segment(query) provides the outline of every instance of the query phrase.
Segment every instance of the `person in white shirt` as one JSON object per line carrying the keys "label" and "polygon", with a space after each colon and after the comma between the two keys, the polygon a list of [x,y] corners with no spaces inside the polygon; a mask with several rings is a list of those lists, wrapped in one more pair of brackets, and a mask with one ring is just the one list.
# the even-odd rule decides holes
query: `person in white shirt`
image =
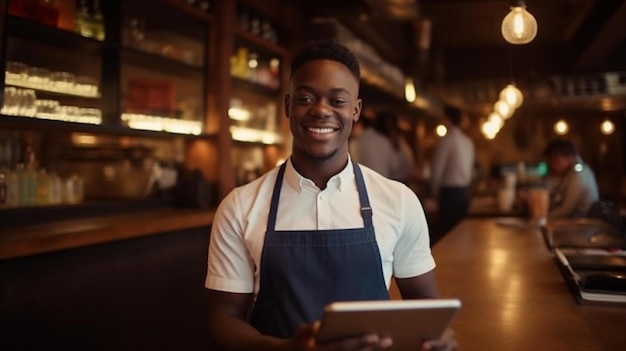
{"label": "person in white shirt", "polygon": [[[389,299],[388,289],[393,275],[403,298],[413,299],[438,297],[434,271],[435,264],[430,251],[427,225],[419,200],[413,192],[401,183],[385,178],[368,168],[351,161],[348,151],[348,141],[353,123],[359,119],[362,104],[359,98],[359,63],[349,50],[333,41],[317,41],[307,44],[292,61],[290,81],[285,101],[285,110],[293,136],[292,155],[284,164],[246,185],[234,189],[219,205],[211,231],[206,282],[209,308],[209,335],[213,348],[223,350],[382,350],[394,343],[389,337],[376,332],[344,339],[326,345],[316,345],[314,341],[323,307],[332,301]],[[454,350],[457,344],[449,328],[440,339],[425,341],[421,348],[433,350]]]}
{"label": "person in white shirt", "polygon": [[385,121],[383,120],[384,116],[376,115],[361,118],[359,122],[363,127],[362,131],[359,136],[355,138],[353,142],[356,153],[355,160],[359,163],[371,169],[388,178],[394,179],[394,175],[397,164],[396,151],[389,137],[384,133],[383,128]]}
{"label": "person in white shirt", "polygon": [[434,243],[460,222],[467,213],[470,203],[470,187],[475,154],[474,145],[471,139],[461,131],[460,126],[462,119],[462,111],[454,106],[445,106],[443,122],[447,129],[446,135],[440,140],[436,146],[431,164],[431,190],[438,202],[439,231],[433,239]]}
{"label": "person in white shirt", "polygon": [[544,154],[547,160],[550,172],[549,176],[555,178],[557,184],[551,189],[550,204],[548,218],[574,218],[585,217],[594,203],[599,200],[599,191],[595,176],[592,170],[579,156],[574,146],[570,141],[563,139],[554,139],[546,147]]}

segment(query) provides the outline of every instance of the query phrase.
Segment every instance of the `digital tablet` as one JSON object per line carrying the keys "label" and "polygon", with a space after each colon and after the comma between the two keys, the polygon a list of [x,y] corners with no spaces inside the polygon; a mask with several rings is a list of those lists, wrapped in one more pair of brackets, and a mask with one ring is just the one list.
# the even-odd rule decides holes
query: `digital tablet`
{"label": "digital tablet", "polygon": [[423,300],[394,300],[372,301],[338,302],[330,304],[325,307],[320,326],[316,338],[316,343],[320,345],[348,337],[360,336],[369,333],[376,333],[390,336],[393,341],[393,346],[387,350],[418,350],[423,341],[440,338],[462,305],[458,299],[425,299]]}

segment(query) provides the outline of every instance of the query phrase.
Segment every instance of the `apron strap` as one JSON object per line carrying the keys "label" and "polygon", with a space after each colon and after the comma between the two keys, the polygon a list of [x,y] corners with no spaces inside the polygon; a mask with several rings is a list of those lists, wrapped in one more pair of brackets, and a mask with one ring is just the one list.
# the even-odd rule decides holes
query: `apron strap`
{"label": "apron strap", "polygon": [[[360,168],[356,162],[352,162],[355,176],[355,179],[359,196],[361,217],[362,216],[365,228],[373,228],[372,216],[373,214],[370,204],[363,176]],[[279,199],[286,167],[286,162],[280,166],[273,191],[268,218],[267,231],[274,231],[276,222]]]}
{"label": "apron strap", "polygon": [[267,231],[274,231],[276,222],[279,199],[286,167],[286,161],[280,166],[277,177],[273,191],[270,207],[267,226]]}
{"label": "apron strap", "polygon": [[370,204],[364,180],[361,169],[356,162],[352,162],[355,176],[355,179],[359,196],[360,203],[360,207],[361,215],[364,221],[364,226],[367,228],[373,228],[372,217],[373,213]]}

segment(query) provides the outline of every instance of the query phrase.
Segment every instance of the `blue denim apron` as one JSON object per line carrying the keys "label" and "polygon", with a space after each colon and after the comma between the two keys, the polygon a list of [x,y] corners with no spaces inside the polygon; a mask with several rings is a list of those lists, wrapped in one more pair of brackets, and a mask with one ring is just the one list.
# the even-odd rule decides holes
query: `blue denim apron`
{"label": "blue denim apron", "polygon": [[251,318],[251,324],[263,334],[277,337],[288,338],[292,337],[301,323],[310,323],[320,318],[326,304],[337,301],[372,300],[383,300],[390,299],[384,279],[381,259],[372,222],[372,212],[361,170],[357,164],[353,163],[355,177],[364,224],[364,228],[322,230],[276,231],[275,227],[278,205],[285,169],[285,163],[280,168],[274,188],[260,265],[260,287]]}

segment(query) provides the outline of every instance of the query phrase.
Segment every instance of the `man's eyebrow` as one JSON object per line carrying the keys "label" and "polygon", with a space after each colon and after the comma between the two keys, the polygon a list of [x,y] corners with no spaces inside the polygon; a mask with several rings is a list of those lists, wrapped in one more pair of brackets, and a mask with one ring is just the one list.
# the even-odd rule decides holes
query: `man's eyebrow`
{"label": "man's eyebrow", "polygon": [[[313,92],[316,90],[311,87],[306,85],[300,85],[295,88],[296,91],[303,90],[307,91],[308,92]],[[345,93],[349,95],[351,95],[349,91],[345,88],[334,88],[329,91],[332,93]]]}

